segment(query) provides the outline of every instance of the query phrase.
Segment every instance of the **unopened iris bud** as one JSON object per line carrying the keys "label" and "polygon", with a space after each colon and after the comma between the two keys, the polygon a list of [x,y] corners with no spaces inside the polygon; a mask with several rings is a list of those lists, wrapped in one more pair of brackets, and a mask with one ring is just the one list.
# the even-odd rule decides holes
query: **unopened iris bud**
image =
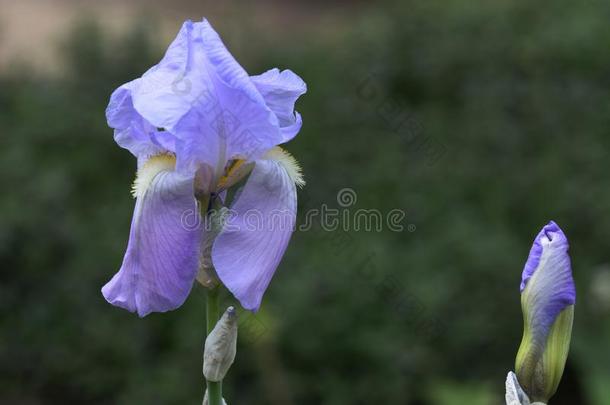
{"label": "unopened iris bud", "polygon": [[566,237],[558,225],[551,221],[541,231],[535,239],[523,272],[521,286],[521,302],[524,320],[524,333],[516,360],[516,374],[520,385],[532,401],[547,403],[549,399],[556,391],[564,370],[570,344],[576,294],[568,251],[569,245]]}
{"label": "unopened iris bud", "polygon": [[204,356],[203,373],[207,381],[217,382],[222,381],[234,361],[236,354],[237,331],[238,327],[237,322],[237,315],[234,307],[229,307],[225,312],[205,341]]}

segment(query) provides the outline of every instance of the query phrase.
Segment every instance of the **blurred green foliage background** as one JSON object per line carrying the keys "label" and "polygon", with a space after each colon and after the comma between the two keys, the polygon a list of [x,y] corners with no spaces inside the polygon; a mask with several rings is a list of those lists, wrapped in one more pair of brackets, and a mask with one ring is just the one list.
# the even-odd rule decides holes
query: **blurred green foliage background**
{"label": "blurred green foliage background", "polygon": [[[217,26],[229,48],[252,75],[276,66],[294,70],[308,82],[309,91],[297,104],[305,123],[299,136],[286,147],[301,161],[308,183],[300,197],[300,224],[309,209],[338,208],[337,193],[347,187],[357,192],[357,202],[348,209],[405,210],[404,232],[326,231],[319,226],[296,233],[258,314],[243,313],[237,360],[223,387],[229,404],[276,405],[309,404],[502,404],[505,374],[512,368],[522,329],[519,296],[520,273],[535,234],[550,219],[557,221],[569,237],[578,296],[572,348],[565,377],[552,404],[610,405],[610,249],[610,176],[608,158],[610,147],[610,2],[438,1],[410,2],[347,3],[313,6],[327,28],[294,41],[287,24],[286,37],[269,35],[253,27],[246,14]],[[198,285],[180,310],[141,318],[106,304],[99,290],[119,267],[126,244],[133,203],[129,193],[136,159],[115,145],[103,113],[112,90],[137,76],[159,60],[167,43],[159,40],[153,19],[142,18],[123,36],[110,35],[93,19],[82,19],[57,49],[66,68],[60,75],[46,75],[19,63],[0,73],[0,169],[3,193],[0,203],[0,404],[200,404],[204,388],[201,373],[205,291]],[[233,44],[232,25],[248,38],[245,44]]]}

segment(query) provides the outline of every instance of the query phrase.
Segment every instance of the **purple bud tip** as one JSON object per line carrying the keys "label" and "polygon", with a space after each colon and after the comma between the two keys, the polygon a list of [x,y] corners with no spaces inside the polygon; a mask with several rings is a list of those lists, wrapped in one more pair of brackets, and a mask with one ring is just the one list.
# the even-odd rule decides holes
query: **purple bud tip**
{"label": "purple bud tip", "polygon": [[523,292],[527,283],[538,267],[540,262],[541,257],[545,248],[555,248],[555,249],[567,252],[568,246],[568,242],[566,236],[560,228],[554,221],[550,221],[547,225],[545,225],[535,238],[522,274],[522,279],[520,287],[520,291]]}

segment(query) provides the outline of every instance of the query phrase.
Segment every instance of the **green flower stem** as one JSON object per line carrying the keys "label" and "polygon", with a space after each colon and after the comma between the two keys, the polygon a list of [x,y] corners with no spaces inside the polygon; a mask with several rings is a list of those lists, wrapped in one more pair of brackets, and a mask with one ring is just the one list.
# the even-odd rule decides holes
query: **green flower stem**
{"label": "green flower stem", "polygon": [[[217,287],[207,291],[206,313],[207,335],[211,333],[219,318],[219,288]],[[222,382],[218,382],[206,381],[208,393],[208,405],[222,405]]]}

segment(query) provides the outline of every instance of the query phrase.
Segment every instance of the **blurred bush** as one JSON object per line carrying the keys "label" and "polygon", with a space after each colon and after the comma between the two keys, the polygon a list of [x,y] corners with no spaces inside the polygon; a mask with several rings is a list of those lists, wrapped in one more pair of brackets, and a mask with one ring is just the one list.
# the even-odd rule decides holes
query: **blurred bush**
{"label": "blurred bush", "polygon": [[[384,3],[370,8],[331,38],[313,36],[297,44],[261,37],[247,61],[235,55],[254,74],[274,66],[293,69],[307,81],[310,90],[297,105],[305,120],[301,134],[287,147],[303,164],[309,185],[301,193],[300,223],[309,209],[340,208],[336,192],[347,187],[357,192],[357,203],[348,209],[406,210],[404,232],[325,231],[316,222],[311,230],[297,232],[258,315],[244,314],[237,361],[225,384],[226,397],[234,404],[494,404],[502,402],[504,376],[513,363],[522,332],[518,284],[531,242],[542,225],[554,218],[570,237],[578,295],[575,331],[567,373],[553,404],[609,404],[606,380],[610,377],[608,308],[599,304],[604,288],[590,288],[604,278],[610,236],[608,159],[610,118],[609,4],[601,2],[576,3],[562,0],[544,5],[526,2],[450,1]],[[0,76],[0,162],[5,195],[0,201],[0,311],[0,403],[197,404],[202,395],[201,361],[204,321],[204,291],[197,286],[182,309],[141,319],[105,303],[99,290],[118,268],[125,248],[133,203],[128,193],[136,164],[130,154],[114,145],[103,112],[112,89],[136,77],[161,58],[162,49],[153,45],[150,25],[137,25],[127,37],[113,41],[91,22],[83,22],[64,45],[66,76],[52,79],[20,67]]]}

